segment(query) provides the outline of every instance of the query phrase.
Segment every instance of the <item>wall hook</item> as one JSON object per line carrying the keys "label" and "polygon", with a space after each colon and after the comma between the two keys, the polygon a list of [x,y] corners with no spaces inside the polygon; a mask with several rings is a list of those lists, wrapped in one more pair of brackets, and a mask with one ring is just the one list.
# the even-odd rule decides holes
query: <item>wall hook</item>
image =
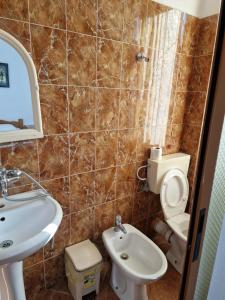
{"label": "wall hook", "polygon": [[142,61],[149,62],[149,58],[145,56],[142,52],[140,52],[136,54],[136,61],[141,62]]}

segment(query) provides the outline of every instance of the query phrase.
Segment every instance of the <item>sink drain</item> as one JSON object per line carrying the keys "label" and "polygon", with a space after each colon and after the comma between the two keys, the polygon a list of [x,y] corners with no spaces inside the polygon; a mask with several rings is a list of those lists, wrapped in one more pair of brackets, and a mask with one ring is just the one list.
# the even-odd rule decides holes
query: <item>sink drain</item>
{"label": "sink drain", "polygon": [[0,243],[0,248],[6,248],[10,247],[13,243],[13,241],[11,240],[6,240]]}
{"label": "sink drain", "polygon": [[124,260],[127,260],[129,257],[127,253],[123,253],[119,256]]}

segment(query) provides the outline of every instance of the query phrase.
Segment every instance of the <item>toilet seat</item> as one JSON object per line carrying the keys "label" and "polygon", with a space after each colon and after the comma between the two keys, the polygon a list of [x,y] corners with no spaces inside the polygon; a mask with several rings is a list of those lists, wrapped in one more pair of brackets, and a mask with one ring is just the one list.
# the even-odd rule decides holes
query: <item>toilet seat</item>
{"label": "toilet seat", "polygon": [[184,213],[187,203],[188,200],[189,186],[187,178],[181,170],[177,169],[173,169],[169,171],[168,171],[163,178],[161,185],[160,194],[160,198],[161,204],[165,218],[165,219],[169,219],[178,215]]}
{"label": "toilet seat", "polygon": [[190,214],[185,213],[181,213],[183,214],[178,215],[167,220],[166,221],[167,223],[170,227],[182,240],[186,242],[187,240],[189,226],[190,218]]}

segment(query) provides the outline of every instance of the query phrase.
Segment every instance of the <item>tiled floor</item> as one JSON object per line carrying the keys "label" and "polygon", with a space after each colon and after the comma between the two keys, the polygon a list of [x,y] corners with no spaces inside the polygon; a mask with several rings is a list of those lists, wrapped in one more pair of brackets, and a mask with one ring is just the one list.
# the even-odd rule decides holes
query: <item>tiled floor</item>
{"label": "tiled floor", "polygon": [[[149,299],[154,300],[177,300],[179,295],[180,282],[181,278],[180,274],[178,273],[169,265],[166,275],[159,280],[148,285],[148,291]],[[40,293],[34,296],[32,300],[73,300],[72,296],[66,291],[49,290]],[[100,292],[98,296],[91,295],[83,297],[84,300],[118,300],[117,296],[113,292],[110,287],[107,281],[101,285]]]}

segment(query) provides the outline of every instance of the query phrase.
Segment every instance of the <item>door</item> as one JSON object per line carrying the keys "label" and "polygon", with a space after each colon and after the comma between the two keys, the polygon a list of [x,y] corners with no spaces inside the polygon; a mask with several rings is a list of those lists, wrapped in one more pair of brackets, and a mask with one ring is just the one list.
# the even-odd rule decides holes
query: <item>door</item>
{"label": "door", "polygon": [[185,266],[184,270],[180,295],[180,299],[193,299],[198,272],[202,246],[202,242],[204,238],[205,227],[210,199],[219,144],[223,123],[225,111],[225,8],[223,0],[221,8],[217,40],[217,44],[214,57],[214,61],[210,85],[203,133],[202,136],[199,160],[195,186],[194,199],[194,203],[190,225]]}

